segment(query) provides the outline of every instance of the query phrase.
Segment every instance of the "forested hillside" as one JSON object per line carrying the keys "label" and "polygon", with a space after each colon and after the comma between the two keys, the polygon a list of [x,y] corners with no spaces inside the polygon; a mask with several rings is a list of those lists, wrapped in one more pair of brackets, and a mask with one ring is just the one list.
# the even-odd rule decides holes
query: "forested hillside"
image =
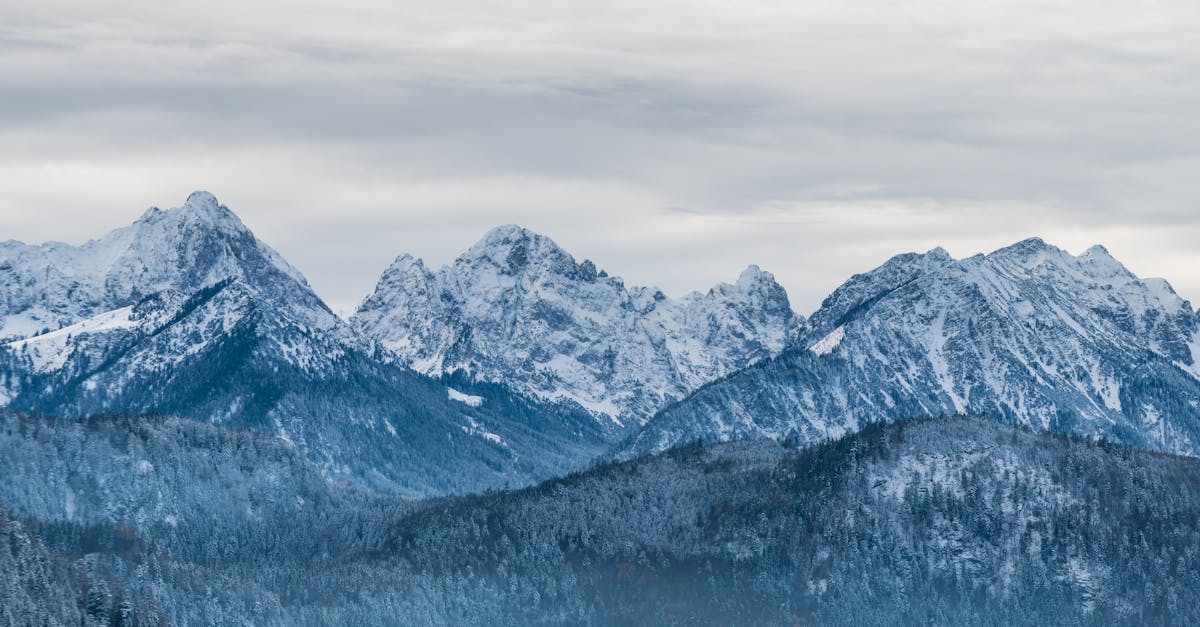
{"label": "forested hillside", "polygon": [[[0,502],[54,553],[87,565],[107,581],[124,582],[151,620],[155,604],[176,623],[533,624],[774,624],[1014,623],[1192,623],[1200,618],[1187,596],[1200,585],[1200,461],[1005,427],[989,419],[953,418],[871,426],[847,438],[801,449],[764,441],[688,446],[658,456],[604,467],[519,491],[412,504],[329,482],[283,440],[180,420],[105,418],[80,423],[5,413],[0,438],[13,479],[0,486]],[[54,593],[72,599],[72,587]]]}

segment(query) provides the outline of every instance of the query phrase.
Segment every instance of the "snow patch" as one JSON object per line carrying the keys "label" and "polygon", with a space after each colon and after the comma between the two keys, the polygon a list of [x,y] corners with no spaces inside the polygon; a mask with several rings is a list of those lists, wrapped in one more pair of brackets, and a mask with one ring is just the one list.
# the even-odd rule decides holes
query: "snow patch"
{"label": "snow patch", "polygon": [[1183,301],[1177,294],[1166,280],[1161,278],[1147,278],[1142,281],[1143,285],[1146,287],[1150,294],[1162,308],[1167,313],[1171,315],[1178,315],[1183,308]]}
{"label": "snow patch", "polygon": [[1165,448],[1167,444],[1166,433],[1166,424],[1158,410],[1154,406],[1147,404],[1142,405],[1143,422],[1150,431],[1156,431],[1159,441],[1159,445]]}
{"label": "snow patch", "polygon": [[484,397],[469,395],[452,388],[447,388],[449,399],[463,403],[471,407],[479,407],[484,403],[485,399]]}
{"label": "snow patch", "polygon": [[949,371],[949,365],[945,357],[945,348],[948,338],[945,333],[946,311],[941,310],[929,328],[927,345],[928,345],[928,359],[935,375],[943,390],[951,400],[959,414],[965,413],[965,404],[962,398],[955,392],[953,379]]}
{"label": "snow patch", "polygon": [[0,325],[0,338],[26,338],[38,333],[50,327],[59,325],[54,323],[55,318],[54,314],[41,307],[33,307],[23,312],[5,317]]}
{"label": "snow patch", "polygon": [[470,435],[475,435],[483,438],[495,444],[504,446],[505,444],[502,438],[497,434],[487,431],[485,427],[469,416],[463,416],[469,426],[462,426],[464,432]]}
{"label": "snow patch", "polygon": [[274,422],[277,433],[277,437],[288,444],[294,446],[296,446],[284,427],[280,417],[274,416]]}
{"label": "snow patch", "polygon": [[1190,356],[1191,365],[1176,363],[1183,369],[1194,377],[1200,379],[1200,329],[1190,338],[1190,340],[1187,345]]}
{"label": "snow patch", "polygon": [[98,315],[75,324],[47,333],[8,343],[7,347],[14,351],[27,351],[36,372],[48,372],[61,369],[74,350],[69,341],[75,337],[86,334],[104,333],[110,331],[135,327],[136,323],[131,319],[133,307],[125,307]]}
{"label": "snow patch", "polygon": [[809,350],[816,355],[821,356],[828,354],[834,350],[841,342],[845,337],[845,329],[844,325],[836,328],[824,337],[810,346]]}

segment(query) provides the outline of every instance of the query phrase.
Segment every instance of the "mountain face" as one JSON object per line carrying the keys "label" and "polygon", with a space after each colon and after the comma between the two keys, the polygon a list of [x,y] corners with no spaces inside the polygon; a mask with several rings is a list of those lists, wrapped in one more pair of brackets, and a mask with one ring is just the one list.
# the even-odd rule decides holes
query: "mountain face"
{"label": "mountain face", "polygon": [[144,298],[163,291],[190,292],[233,277],[276,294],[296,312],[304,312],[313,326],[330,327],[333,316],[308,287],[304,277],[271,249],[258,241],[228,208],[221,206],[211,193],[195,191],[180,208],[167,211],[152,207],[135,224],[79,246],[57,243],[32,245],[11,241],[0,244],[0,339],[19,339],[62,328],[105,313],[136,304]]}
{"label": "mountain face", "polygon": [[272,434],[290,441],[330,475],[413,496],[521,485],[580,467],[597,454],[611,437],[585,413],[517,397],[502,386],[431,380],[385,360],[381,351],[329,311],[298,273],[262,243],[209,194],[197,192],[182,207],[166,211],[152,209],[134,225],[82,246],[5,244],[0,266],[13,288],[7,303],[5,328],[45,331],[10,341],[0,351],[0,380],[9,406],[69,417],[104,413],[166,413]]}
{"label": "mountain face", "polygon": [[[843,439],[793,450],[769,439],[680,448],[661,455],[602,467],[523,490],[413,504],[331,483],[282,440],[179,419],[107,417],[68,421],[0,411],[0,456],[13,480],[0,483],[0,501],[21,525],[1,526],[0,566],[15,558],[30,564],[13,586],[0,586],[0,599],[17,599],[26,622],[69,613],[78,597],[105,616],[127,607],[124,624],[488,624],[853,624],[1192,624],[1200,619],[1196,605],[1185,601],[1200,583],[1200,469],[1196,460],[1012,428],[992,419],[952,418],[873,424]],[[55,573],[65,563],[86,573]],[[0,583],[14,572],[0,567]]]}
{"label": "mountain face", "polygon": [[481,381],[504,382],[536,398],[572,401],[619,424],[639,424],[667,403],[681,398],[704,383],[781,351],[800,320],[791,310],[786,294],[771,275],[751,265],[734,284],[722,284],[708,291],[673,299],[652,288],[627,288],[621,279],[599,272],[591,261],[578,262],[549,239],[513,225],[495,229],[447,267],[430,271],[421,260],[404,255],[385,271],[373,294],[363,301],[351,324],[395,353],[401,362],[429,375],[462,372]]}
{"label": "mountain face", "polygon": [[806,323],[795,348],[708,386],[658,415],[628,444],[625,455],[657,450],[695,439],[728,439],[766,435],[812,441],[853,432],[871,420],[957,414],[989,415],[1050,431],[1101,437],[1139,447],[1169,452],[1200,453],[1200,348],[1197,313],[1161,279],[1139,279],[1097,245],[1077,257],[1034,238],[988,254],[955,261],[943,250],[898,256],[872,272],[854,277],[832,294]]}

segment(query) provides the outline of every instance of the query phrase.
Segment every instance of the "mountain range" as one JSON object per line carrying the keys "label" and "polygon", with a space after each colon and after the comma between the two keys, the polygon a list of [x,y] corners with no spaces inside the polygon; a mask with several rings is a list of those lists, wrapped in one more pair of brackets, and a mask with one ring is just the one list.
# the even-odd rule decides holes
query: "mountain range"
{"label": "mountain range", "polygon": [[582,467],[612,438],[586,411],[513,394],[504,386],[464,380],[434,380],[406,369],[328,309],[298,272],[265,245],[210,194],[197,191],[179,209],[149,211],[133,225],[77,247],[60,244],[32,246],[9,242],[0,247],[0,276],[7,296],[2,313],[8,340],[2,354],[4,394],[10,407],[55,415],[79,417],[103,413],[178,415],[230,427],[257,430],[289,441],[331,476],[413,497],[522,485]]}
{"label": "mountain range", "polygon": [[348,322],[333,314],[296,270],[207,192],[195,192],[176,210],[150,209],[134,224],[82,245],[0,243],[0,327],[4,335],[0,395],[14,408],[56,415],[169,414],[263,432],[288,440],[330,476],[415,497],[523,485],[584,468],[605,454],[628,458],[693,441],[767,437],[812,442],[852,433],[870,421],[959,414],[989,415],[1042,430],[1100,437],[1142,448],[1195,455],[1200,439],[1200,316],[1161,279],[1140,280],[1099,246],[1075,256],[1035,238],[987,254],[956,260],[943,250],[900,255],[842,285],[807,319],[793,312],[785,292],[770,274],[752,265],[733,283],[672,299],[655,288],[631,287],[587,261],[578,261],[547,237],[513,225],[495,228],[450,264],[434,271],[407,254],[396,259]]}
{"label": "mountain range", "polygon": [[1200,449],[1200,316],[1161,279],[1140,280],[1098,245],[1076,257],[1035,237],[985,255],[956,260],[942,250],[896,256],[875,270],[853,277],[836,290],[807,321],[796,344],[780,355],[713,383],[660,413],[625,445],[622,455],[631,456],[698,439],[717,440],[765,436],[811,442],[853,432],[872,420],[960,414],[987,415],[1043,430],[1102,438],[1146,449],[1195,455]]}
{"label": "mountain range", "polygon": [[715,378],[781,351],[799,323],[782,289],[767,272],[750,267],[735,282],[673,300],[653,288],[629,288],[586,261],[579,264],[547,238],[516,227],[495,228],[451,266],[435,274],[404,255],[386,273],[349,323],[333,314],[294,267],[261,241],[210,193],[196,191],[178,209],[150,209],[132,225],[81,245],[4,243],[0,248],[0,330],[0,400],[11,407],[54,415],[169,414],[276,435],[292,443],[333,477],[414,497],[524,485],[584,467],[662,407]]}
{"label": "mountain range", "polygon": [[1163,280],[1138,278],[1099,245],[1076,256],[1036,238],[959,260],[941,249],[899,255],[844,282],[807,318],[796,313],[773,275],[751,265],[734,282],[674,298],[653,287],[633,287],[521,226],[499,226],[442,269],[401,254],[350,318],[335,316],[299,273],[210,194],[196,191],[177,209],[149,209],[133,224],[81,245],[0,243],[0,468],[0,624],[760,624],[828,623],[897,624],[1190,623],[1200,619],[1185,598],[1199,583],[1200,315]]}

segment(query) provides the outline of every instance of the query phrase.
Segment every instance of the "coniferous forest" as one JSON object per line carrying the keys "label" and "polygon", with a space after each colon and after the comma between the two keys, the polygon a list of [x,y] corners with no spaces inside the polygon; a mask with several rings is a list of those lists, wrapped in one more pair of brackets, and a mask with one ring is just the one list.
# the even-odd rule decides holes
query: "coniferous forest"
{"label": "coniferous forest", "polygon": [[606,465],[521,490],[412,502],[329,483],[293,449],[275,439],[171,418],[99,417],[80,422],[7,412],[3,416],[1,462],[12,471],[0,488],[4,511],[0,617],[6,624],[315,624],[694,624],[698,623],[1187,624],[1200,619],[1188,596],[1200,583],[1200,471],[1195,460],[1003,425],[991,419],[956,417],[874,425],[839,440],[803,447],[763,440],[686,446],[652,457]]}

